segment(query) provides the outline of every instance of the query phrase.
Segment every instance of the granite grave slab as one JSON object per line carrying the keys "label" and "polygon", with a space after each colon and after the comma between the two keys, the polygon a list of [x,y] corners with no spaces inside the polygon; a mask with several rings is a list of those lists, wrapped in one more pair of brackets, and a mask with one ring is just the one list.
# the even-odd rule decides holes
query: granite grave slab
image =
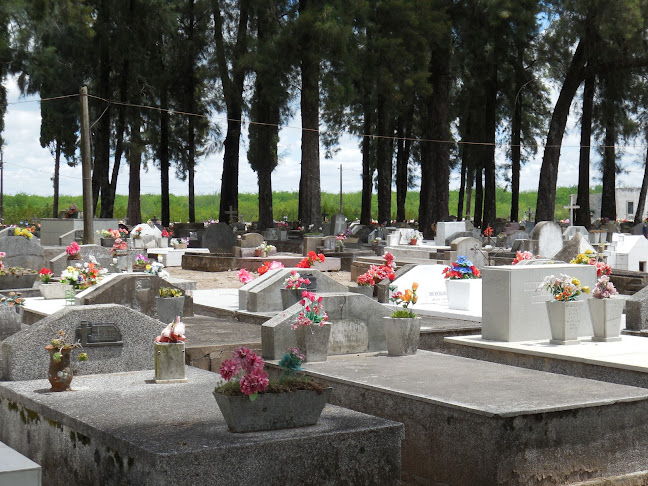
{"label": "granite grave slab", "polygon": [[211,253],[232,253],[233,247],[237,245],[237,239],[231,227],[227,223],[222,223],[210,224],[204,231],[202,239],[202,248],[208,248]]}

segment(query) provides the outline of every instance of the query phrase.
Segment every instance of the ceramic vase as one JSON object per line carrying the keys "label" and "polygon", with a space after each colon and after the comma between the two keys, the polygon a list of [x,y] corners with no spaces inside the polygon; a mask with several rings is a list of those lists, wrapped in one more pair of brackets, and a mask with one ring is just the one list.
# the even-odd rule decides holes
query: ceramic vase
{"label": "ceramic vase", "polygon": [[50,353],[50,361],[48,373],[48,379],[51,385],[50,391],[57,392],[65,391],[70,389],[70,385],[73,378],[73,372],[70,363],[70,358],[71,348],[64,348],[60,350],[61,358],[58,362],[53,359],[54,353],[60,351],[50,344],[44,348]]}

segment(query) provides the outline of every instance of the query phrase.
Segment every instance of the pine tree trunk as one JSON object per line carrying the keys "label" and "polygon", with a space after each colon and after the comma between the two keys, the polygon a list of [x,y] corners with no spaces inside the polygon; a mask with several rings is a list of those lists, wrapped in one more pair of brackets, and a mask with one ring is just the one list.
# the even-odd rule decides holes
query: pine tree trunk
{"label": "pine tree trunk", "polygon": [[580,40],[569,67],[553,112],[549,128],[539,179],[535,221],[554,221],[557,176],[562,142],[572,101],[584,77],[585,64],[587,60],[583,40]]}
{"label": "pine tree trunk", "polygon": [[[601,216],[603,218],[608,217],[611,221],[615,221],[617,217],[616,208],[615,187],[616,161],[615,145],[616,141],[616,128],[613,114],[609,110],[605,115],[605,143],[602,165],[602,193]],[[625,214],[620,215],[625,218]],[[612,102],[612,99],[607,102]]]}
{"label": "pine tree trunk", "polygon": [[169,133],[170,129],[169,124],[169,114],[166,110],[168,109],[168,93],[165,88],[161,94],[161,99],[160,104],[163,111],[160,114],[160,139],[159,154],[161,177],[161,216],[162,224],[165,228],[170,225],[169,185],[169,170],[170,166],[169,145]]}
{"label": "pine tree trunk", "polygon": [[376,152],[378,185],[377,189],[378,195],[378,223],[381,224],[389,225],[391,221],[391,206],[392,170],[391,157],[392,153],[389,149],[389,140],[383,137],[391,135],[388,131],[388,126],[389,116],[387,112],[386,101],[382,95],[379,95],[377,101],[377,130],[380,137],[377,141],[377,150]]}
{"label": "pine tree trunk", "polygon": [[[373,188],[373,170],[371,170],[371,164],[370,160],[371,154],[371,138],[368,136],[363,136],[362,143],[362,202],[360,223],[367,226],[371,224],[371,211]],[[364,118],[363,125],[363,135],[371,133],[372,121],[372,111],[371,106],[367,101],[363,107]]]}
{"label": "pine tree trunk", "polygon": [[[115,199],[117,182],[120,168],[123,151],[123,144],[126,122],[126,108],[123,104],[118,107],[118,116],[116,130],[116,140],[114,162],[106,199],[107,203],[105,211],[106,217],[112,218],[114,213],[114,203]],[[123,63],[122,67],[120,89],[120,101],[125,104],[128,98],[129,66],[129,62],[127,58]],[[102,209],[104,204],[102,201]]]}
{"label": "pine tree trunk", "polygon": [[467,169],[466,184],[466,200],[465,219],[470,220],[471,207],[472,197],[472,189],[474,177],[474,170],[470,165]]}
{"label": "pine tree trunk", "polygon": [[53,182],[53,211],[52,209],[53,218],[58,218],[59,197],[60,175],[60,165],[61,149],[60,142],[57,138],[55,149],[55,166]]}
{"label": "pine tree trunk", "polygon": [[[643,220],[643,216],[645,209],[646,194],[648,190],[648,149],[647,147],[645,159],[644,174],[640,191],[639,198],[637,205],[636,213],[634,219],[635,224],[637,224]],[[645,130],[645,139],[648,140],[648,130]]]}
{"label": "pine tree trunk", "polygon": [[[131,122],[131,143],[127,153],[127,158],[129,165],[129,190],[127,212],[127,220],[130,225],[135,224],[142,221],[140,195],[141,197],[140,180],[140,175],[142,147],[140,136],[140,118],[135,116]],[[163,226],[167,227],[168,223],[163,222]]]}
{"label": "pine tree trunk", "polygon": [[405,206],[407,191],[407,164],[408,160],[405,156],[405,130],[403,116],[398,116],[397,121],[397,152],[396,175],[397,208],[396,221],[405,221]]}
{"label": "pine tree trunk", "polygon": [[575,220],[572,224],[579,226],[583,226],[589,229],[591,226],[591,220],[589,200],[590,184],[590,162],[593,102],[594,100],[595,78],[591,76],[585,79],[583,95],[583,104],[581,122],[580,155],[579,156],[579,172],[577,204],[580,208],[575,210]]}
{"label": "pine tree trunk", "polygon": [[484,128],[485,136],[484,141],[490,144],[483,146],[483,150],[484,156],[482,164],[484,171],[483,212],[483,220],[481,226],[483,230],[489,225],[493,228],[496,218],[496,187],[495,142],[497,123],[497,69],[495,65],[490,66],[491,77],[486,84],[486,101],[484,109],[485,113],[485,124]]}
{"label": "pine tree trunk", "polygon": [[521,93],[522,87],[518,82],[515,86],[517,97],[516,95],[514,110],[511,125],[511,206],[509,219],[514,222],[519,220],[519,188],[521,164],[521,130],[522,108],[522,97]]}
{"label": "pine tree trunk", "polygon": [[258,222],[259,230],[264,230],[268,228],[272,228],[274,224],[273,209],[272,180],[272,171],[267,168],[269,166],[263,166],[257,173],[258,178],[259,220]]}
{"label": "pine tree trunk", "polygon": [[462,220],[462,216],[464,205],[464,201],[466,178],[466,166],[463,159],[462,159],[460,175],[460,184],[458,196],[457,217],[458,221]]}
{"label": "pine tree trunk", "polygon": [[483,197],[483,169],[479,166],[475,171],[475,201],[473,222],[475,227],[480,228],[482,227]]}

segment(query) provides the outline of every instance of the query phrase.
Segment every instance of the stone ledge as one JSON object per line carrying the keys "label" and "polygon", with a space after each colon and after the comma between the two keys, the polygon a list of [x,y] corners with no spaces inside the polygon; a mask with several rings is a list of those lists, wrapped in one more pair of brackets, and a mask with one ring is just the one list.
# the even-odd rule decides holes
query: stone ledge
{"label": "stone ledge", "polygon": [[266,432],[235,434],[229,432],[211,393],[219,378],[214,373],[187,367],[188,384],[152,385],[153,371],[76,377],[72,383],[73,393],[49,393],[47,380],[0,383],[0,440],[42,465],[44,484],[156,485],[177,484],[303,484],[400,484],[400,443],[404,433],[402,424],[327,405],[317,426]]}

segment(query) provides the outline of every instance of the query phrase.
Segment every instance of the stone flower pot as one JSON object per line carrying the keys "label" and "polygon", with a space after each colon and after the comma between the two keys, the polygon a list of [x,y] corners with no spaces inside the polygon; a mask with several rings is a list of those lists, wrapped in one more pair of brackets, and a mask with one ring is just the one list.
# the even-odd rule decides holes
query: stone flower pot
{"label": "stone flower pot", "polygon": [[177,297],[162,297],[156,296],[155,299],[157,315],[159,320],[165,323],[170,323],[174,321],[176,316],[182,316],[184,307],[185,296]]}
{"label": "stone flower pot", "polygon": [[446,279],[445,282],[449,309],[458,310],[470,310],[470,306],[472,283],[472,279]]}
{"label": "stone flower pot", "polygon": [[213,393],[219,408],[231,432],[248,432],[302,427],[316,424],[330,395],[332,388],[328,387],[321,394],[314,390],[299,390],[283,393],[260,393],[256,400],[252,401],[246,396],[228,396],[215,392]]}
{"label": "stone flower pot", "polygon": [[175,249],[187,249],[187,245],[186,243],[182,243],[180,244],[174,244],[173,247]]}
{"label": "stone flower pot", "polygon": [[108,237],[101,237],[100,239],[102,248],[103,247],[107,247],[112,248],[116,238]]}
{"label": "stone flower pot", "polygon": [[68,284],[60,283],[41,283],[39,289],[44,299],[48,300],[53,299],[66,299],[66,291],[72,290],[72,286]]}
{"label": "stone flower pot", "polygon": [[144,242],[142,238],[141,237],[139,238],[131,238],[132,240],[132,247],[135,248],[144,248]]}
{"label": "stone flower pot", "polygon": [[155,383],[169,383],[186,382],[185,371],[185,342],[173,343],[162,343],[154,342],[154,351]]}
{"label": "stone flower pot", "polygon": [[169,242],[168,237],[160,237],[157,239],[157,243],[159,248],[167,248]]}
{"label": "stone flower pot", "polygon": [[255,257],[259,257],[264,258],[267,256],[267,252],[263,250],[257,249],[255,249]]}
{"label": "stone flower pot", "polygon": [[38,274],[26,274],[22,275],[8,275],[0,276],[0,290],[32,288],[35,282],[38,277]]}
{"label": "stone flower pot", "polygon": [[384,317],[384,328],[388,351],[388,355],[393,356],[402,356],[415,354],[418,348],[420,337],[421,317],[409,318],[400,318]]}
{"label": "stone flower pot", "polygon": [[282,309],[284,310],[293,305],[299,302],[302,298],[302,293],[305,289],[301,288],[297,289],[284,289],[280,289],[282,305]]}
{"label": "stone flower pot", "polygon": [[552,300],[546,302],[546,306],[550,323],[552,339],[550,341],[551,344],[569,345],[570,344],[579,344],[578,336],[578,332],[581,316],[585,310],[585,301],[560,301]]}
{"label": "stone flower pot", "polygon": [[305,357],[304,362],[308,362],[327,361],[328,347],[330,337],[331,325],[327,321],[324,325],[315,324],[307,326],[300,326],[295,330],[298,347]]}
{"label": "stone flower pot", "polygon": [[604,299],[591,298],[587,300],[593,328],[593,334],[592,341],[608,342],[621,341],[620,333],[621,327],[621,318],[626,299],[613,297]]}

